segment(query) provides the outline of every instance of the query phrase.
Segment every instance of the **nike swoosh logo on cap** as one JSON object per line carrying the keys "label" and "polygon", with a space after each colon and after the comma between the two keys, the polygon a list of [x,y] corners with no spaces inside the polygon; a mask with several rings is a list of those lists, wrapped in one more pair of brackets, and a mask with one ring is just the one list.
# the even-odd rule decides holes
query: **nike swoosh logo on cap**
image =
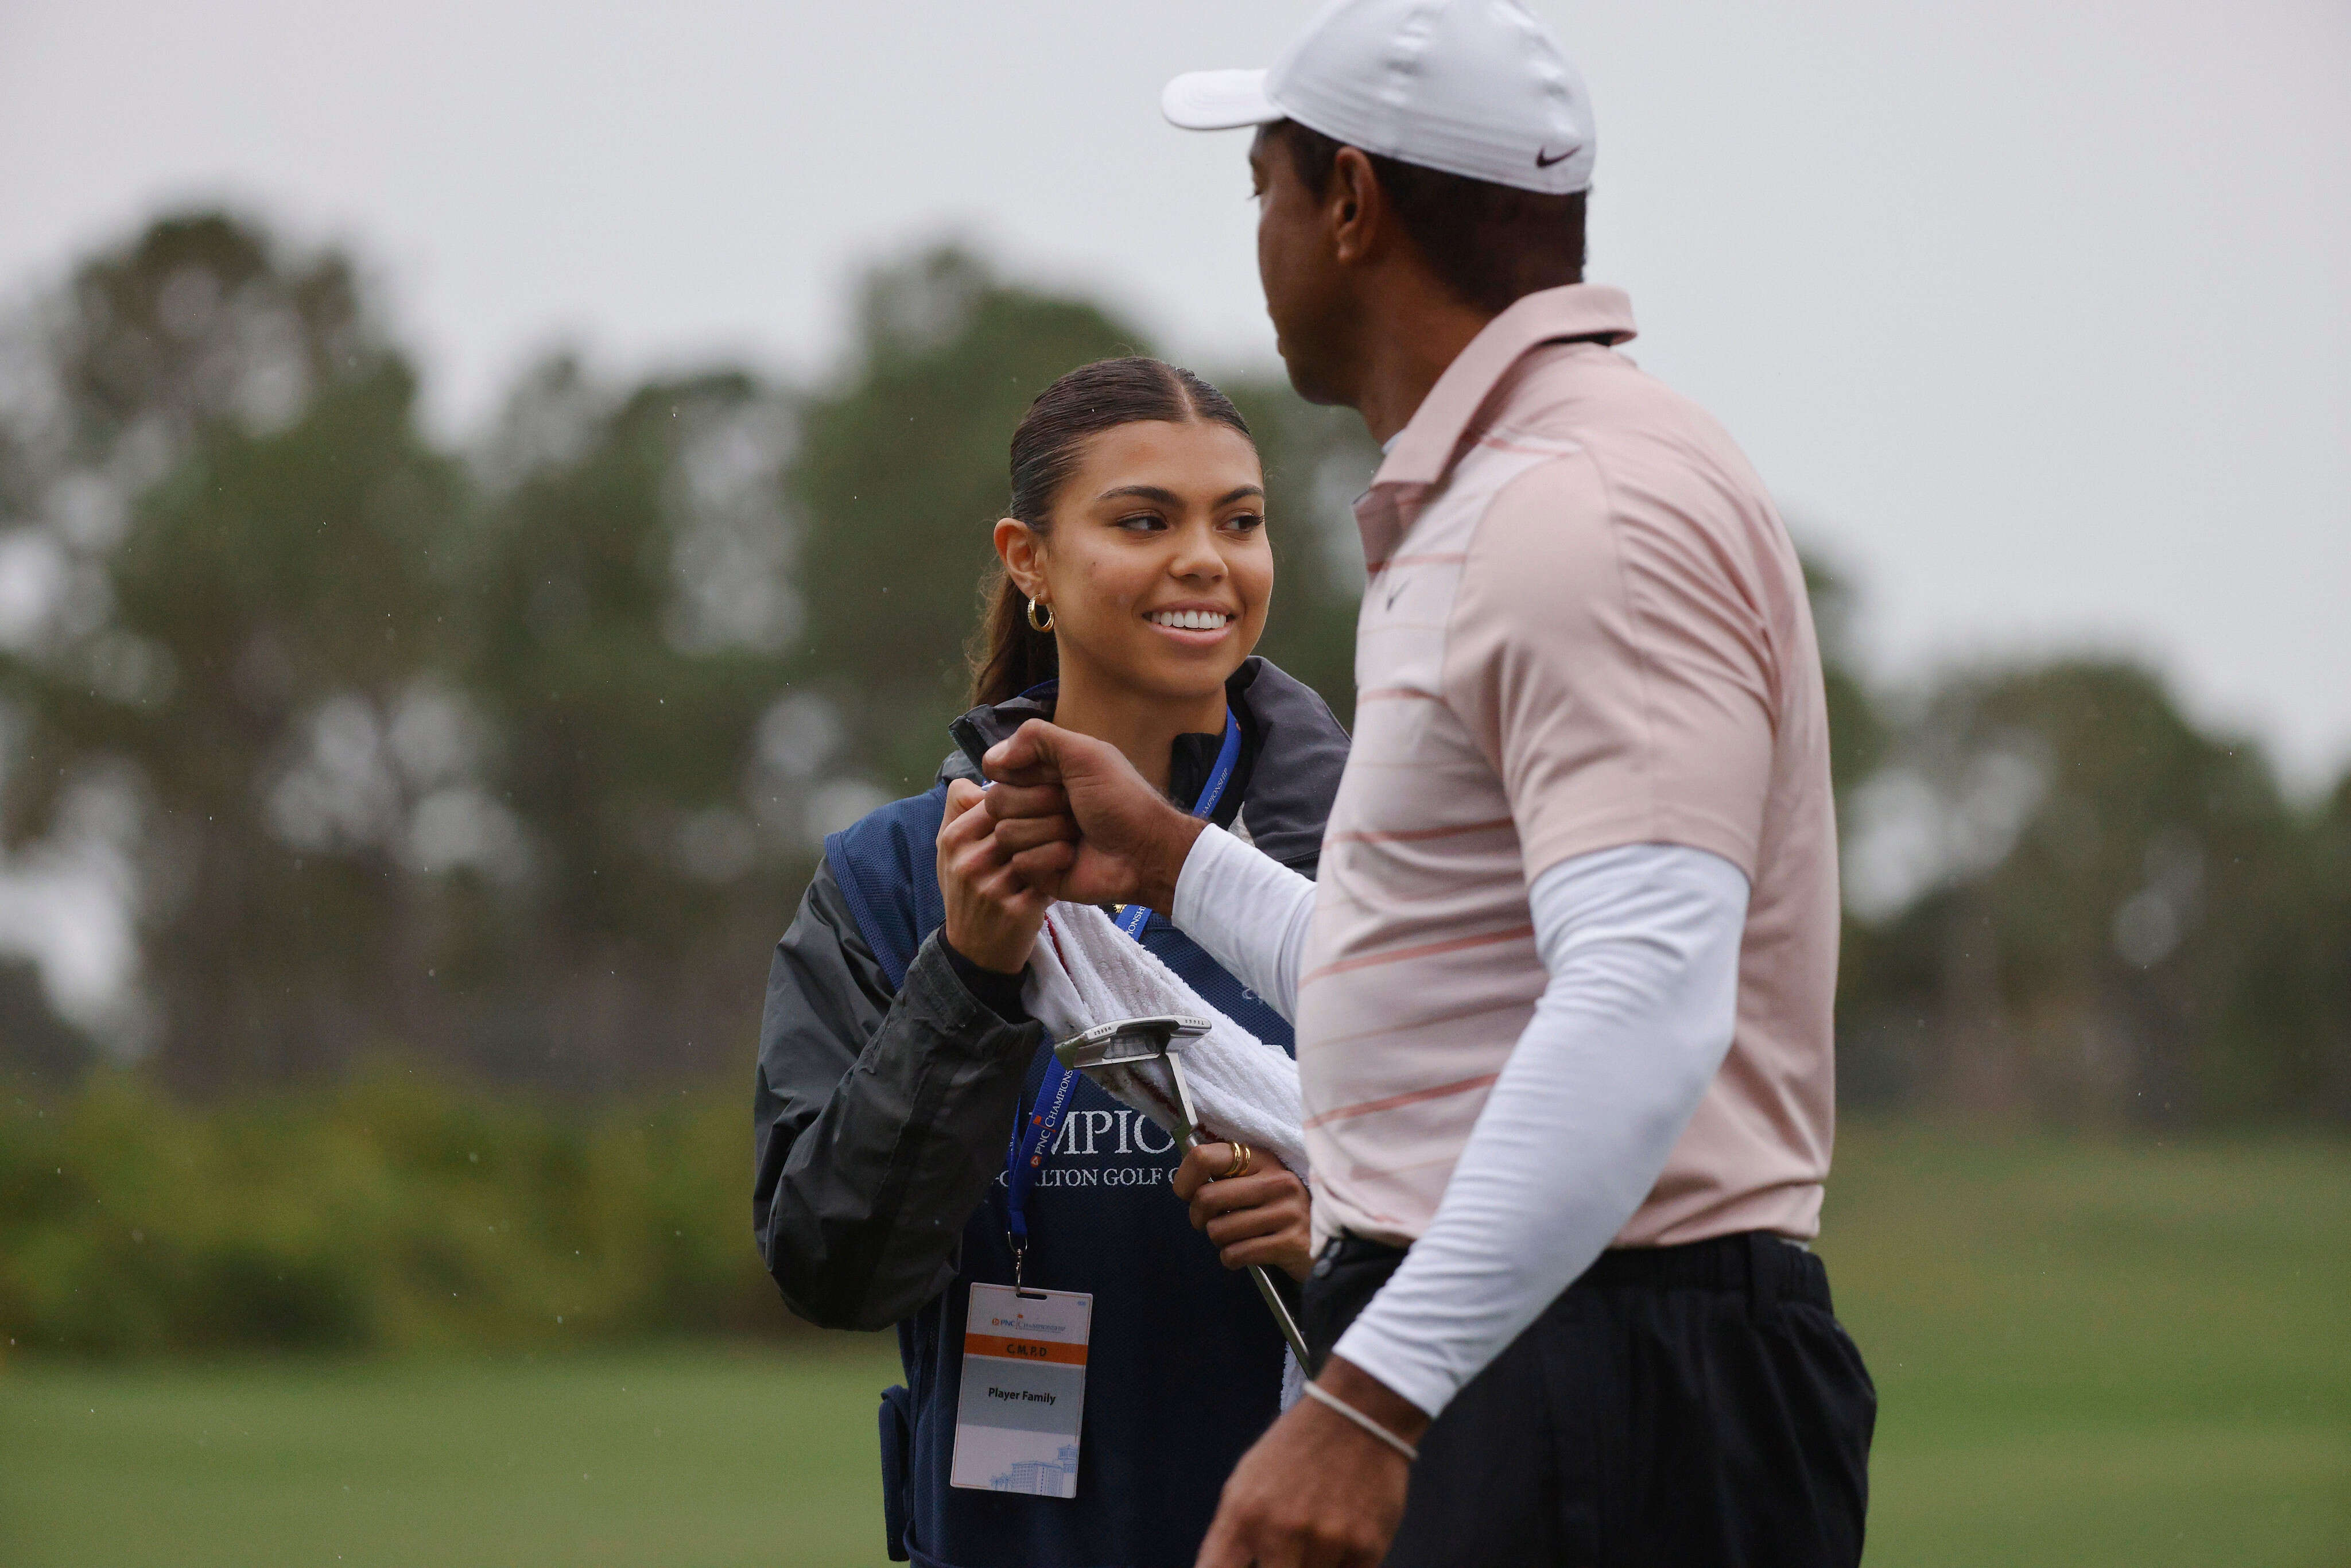
{"label": "nike swoosh logo on cap", "polygon": [[1572,147],[1568,151],[1556,155],[1548,156],[1540,149],[1535,157],[1535,163],[1538,168],[1547,168],[1574,154],[1579,149]]}

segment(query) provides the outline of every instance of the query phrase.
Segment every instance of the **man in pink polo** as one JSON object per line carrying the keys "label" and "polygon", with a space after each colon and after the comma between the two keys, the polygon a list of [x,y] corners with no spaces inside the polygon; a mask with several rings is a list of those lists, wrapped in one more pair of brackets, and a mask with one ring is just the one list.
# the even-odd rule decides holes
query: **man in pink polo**
{"label": "man in pink polo", "polygon": [[1241,1463],[1198,1560],[1203,1564],[1853,1563],[1860,1558],[1875,1394],[1812,1255],[1832,1141],[1837,872],[1822,674],[1799,561],[1761,482],[1719,425],[1617,351],[1635,333],[1625,295],[1580,282],[1593,135],[1583,84],[1546,30],[1512,0],[1336,0],[1270,72],[1207,72],[1170,85],[1167,115],[1190,129],[1255,125],[1260,268],[1285,361],[1301,394],[1357,407],[1388,454],[1357,512],[1369,570],[1357,640],[1357,734],[1312,884],[1160,800],[1110,748],[1035,724],[988,758],[998,852],[1067,898],[1151,902],[1295,1022],[1320,1255],[1303,1311],[1317,1380]]}

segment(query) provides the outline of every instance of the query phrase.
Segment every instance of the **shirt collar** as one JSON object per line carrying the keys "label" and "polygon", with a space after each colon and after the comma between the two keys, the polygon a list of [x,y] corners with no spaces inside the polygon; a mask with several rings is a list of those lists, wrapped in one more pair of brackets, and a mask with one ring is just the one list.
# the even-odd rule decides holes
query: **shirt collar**
{"label": "shirt collar", "polygon": [[1374,487],[1395,484],[1434,484],[1445,476],[1462,434],[1499,382],[1526,352],[1544,343],[1567,339],[1595,338],[1614,346],[1635,336],[1629,298],[1624,290],[1611,286],[1574,284],[1525,295],[1489,322],[1447,367],[1398,436],[1374,476]]}
{"label": "shirt collar", "polygon": [[1595,339],[1614,346],[1635,336],[1629,298],[1622,289],[1609,286],[1575,284],[1525,295],[1487,324],[1450,363],[1404,428],[1392,440],[1371,486],[1355,507],[1368,569],[1376,573],[1417,512],[1419,494],[1444,479],[1461,440],[1495,390],[1521,358],[1541,344],[1570,339]]}

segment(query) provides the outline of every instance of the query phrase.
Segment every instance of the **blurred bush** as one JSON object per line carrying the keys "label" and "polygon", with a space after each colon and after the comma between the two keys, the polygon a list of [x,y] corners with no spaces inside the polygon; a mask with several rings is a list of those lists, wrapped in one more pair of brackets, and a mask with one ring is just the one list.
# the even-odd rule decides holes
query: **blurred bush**
{"label": "blurred bush", "polygon": [[787,1333],[787,1319],[750,1244],[742,1096],[678,1090],[565,1116],[511,1095],[449,1083],[416,1068],[377,1062],[339,1085],[191,1107],[128,1073],[99,1071],[63,1099],[11,1092],[0,1105],[0,1333],[13,1347],[107,1356],[248,1349],[335,1351],[569,1344],[664,1335]]}

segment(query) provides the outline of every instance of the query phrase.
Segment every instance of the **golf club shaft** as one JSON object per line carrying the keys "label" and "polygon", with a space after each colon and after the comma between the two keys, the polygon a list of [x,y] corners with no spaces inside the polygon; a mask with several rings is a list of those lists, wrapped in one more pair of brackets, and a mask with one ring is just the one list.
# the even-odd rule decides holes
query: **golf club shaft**
{"label": "golf club shaft", "polygon": [[1300,1329],[1278,1291],[1266,1266],[1252,1264],[1249,1269],[1260,1293],[1302,1371],[1311,1374],[1311,1363]]}
{"label": "golf club shaft", "polygon": [[[1302,1334],[1264,1265],[1253,1264],[1247,1266],[1261,1295],[1303,1372],[1311,1373],[1311,1364]],[[1172,1051],[1165,1057],[1186,1124],[1185,1144],[1188,1150],[1205,1143],[1179,1055]]]}

